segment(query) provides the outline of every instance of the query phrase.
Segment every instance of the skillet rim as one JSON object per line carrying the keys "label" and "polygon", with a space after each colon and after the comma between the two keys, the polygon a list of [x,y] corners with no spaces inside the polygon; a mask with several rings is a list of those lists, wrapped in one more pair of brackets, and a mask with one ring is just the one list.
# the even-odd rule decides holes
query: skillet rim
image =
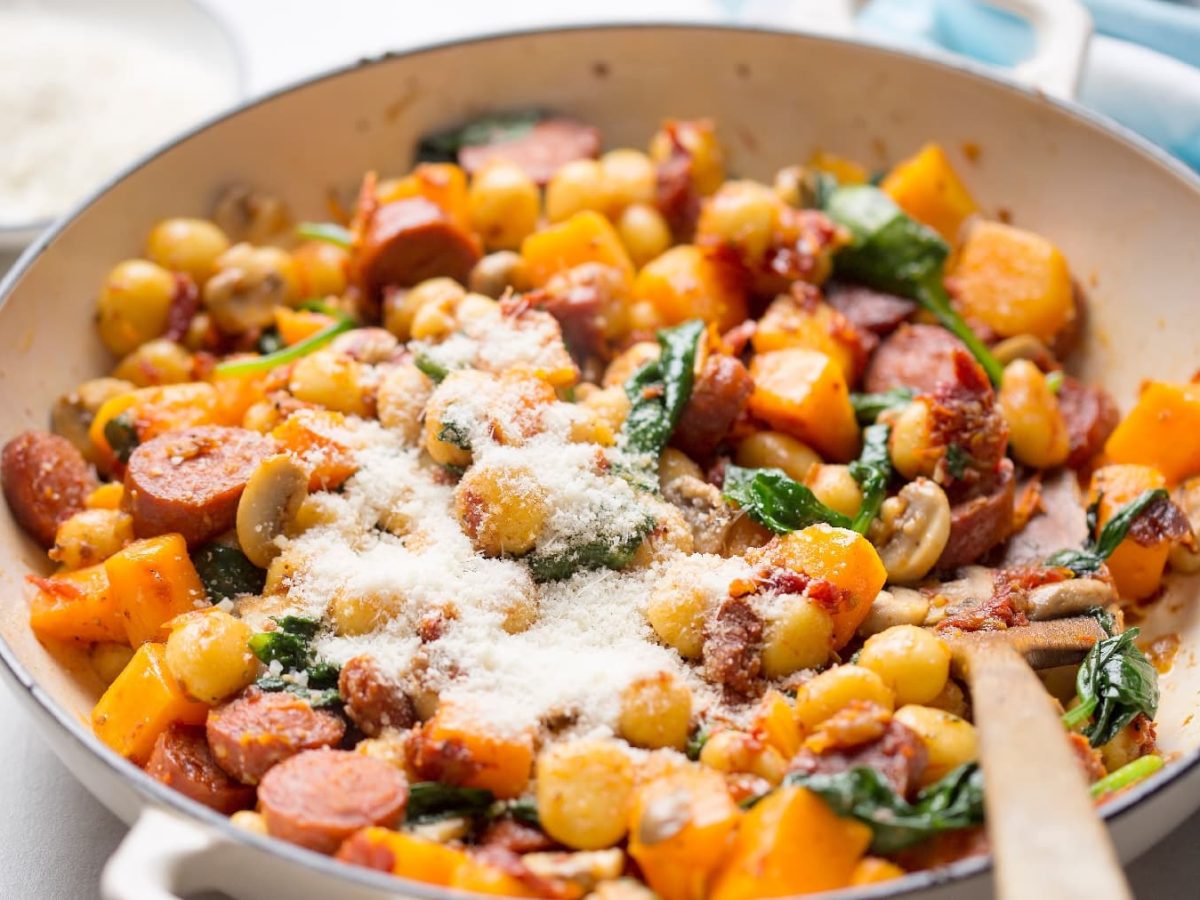
{"label": "skillet rim", "polygon": [[[1117,140],[1200,196],[1200,174],[1125,126],[1076,104],[1014,81],[998,69],[940,53],[893,47],[871,38],[839,36],[745,24],[720,24],[662,20],[617,22],[490,30],[476,36],[435,41],[400,51],[388,51],[326,70],[246,100],[206,119],[130,163],[70,209],[23,251],[0,283],[0,312],[27,270],[71,223],[107,192],[155,160],[207,129],[293,92],[394,60],[497,41],[599,31],[670,30],[685,32],[742,32],[830,43],[930,66],[951,74],[964,76],[1047,106],[1106,137]],[[30,696],[74,741],[144,798],[193,818],[236,845],[244,844],[293,864],[391,894],[402,889],[426,900],[476,896],[341,863],[321,854],[239,828],[222,815],[170,789],[103,745],[81,720],[64,709],[39,687],[6,640],[0,635],[0,675]],[[874,900],[886,897],[906,897],[990,871],[991,856],[963,859],[940,868],[912,873],[894,882],[809,895],[839,900]],[[1199,748],[1188,757],[1168,763],[1161,772],[1107,804],[1102,811],[1103,820],[1111,823],[1200,768]]]}

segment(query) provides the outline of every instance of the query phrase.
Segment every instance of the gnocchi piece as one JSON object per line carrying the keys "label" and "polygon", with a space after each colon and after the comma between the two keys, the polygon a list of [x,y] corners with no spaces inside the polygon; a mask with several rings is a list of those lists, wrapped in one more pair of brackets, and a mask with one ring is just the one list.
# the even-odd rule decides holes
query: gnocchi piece
{"label": "gnocchi piece", "polygon": [[940,694],[947,683],[951,654],[947,644],[928,630],[912,625],[899,625],[868,638],[859,655],[858,665],[874,671],[895,694],[896,702],[900,704],[924,704],[930,702]]}
{"label": "gnocchi piece", "polygon": [[616,741],[578,740],[553,744],[539,756],[536,765],[538,814],[540,823],[549,835],[569,847],[579,850],[594,850],[614,846],[627,832],[634,787],[634,766],[626,750]]}
{"label": "gnocchi piece", "polygon": [[221,610],[212,609],[185,614],[169,622],[170,632],[166,642],[165,661],[171,673],[190,696],[208,703],[216,703],[232,695],[251,683],[257,674],[258,664],[248,645],[253,632],[249,625]]}
{"label": "gnocchi piece", "polygon": [[623,691],[618,729],[619,735],[635,746],[650,749],[667,748],[682,749],[687,741],[692,704],[691,691],[684,682],[669,672],[660,672],[655,675],[635,680]]}

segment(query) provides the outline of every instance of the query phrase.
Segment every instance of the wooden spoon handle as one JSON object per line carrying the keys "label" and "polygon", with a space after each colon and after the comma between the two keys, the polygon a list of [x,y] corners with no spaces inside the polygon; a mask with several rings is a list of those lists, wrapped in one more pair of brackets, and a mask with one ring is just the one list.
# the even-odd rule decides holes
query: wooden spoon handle
{"label": "wooden spoon handle", "polygon": [[1003,641],[983,641],[958,648],[972,697],[985,782],[985,805],[996,878],[996,896],[1004,900],[1132,900],[1132,894],[1104,826],[1093,806],[1081,768],[1067,740],[1055,705],[1021,654]]}

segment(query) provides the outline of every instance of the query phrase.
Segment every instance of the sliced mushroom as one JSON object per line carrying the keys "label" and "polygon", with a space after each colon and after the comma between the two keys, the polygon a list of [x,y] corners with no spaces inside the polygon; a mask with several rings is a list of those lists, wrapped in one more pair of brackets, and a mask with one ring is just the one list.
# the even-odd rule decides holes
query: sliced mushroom
{"label": "sliced mushroom", "polygon": [[1113,587],[1107,583],[1093,578],[1075,578],[1059,582],[1041,585],[1028,592],[1026,613],[1030,619],[1037,620],[1056,618],[1078,614],[1097,606],[1102,607],[1117,600]]}
{"label": "sliced mushroom", "polygon": [[298,291],[294,261],[288,253],[273,247],[253,247],[248,244],[238,244],[226,251],[217,261],[218,271],[206,283],[203,290],[204,305],[213,320],[222,331],[229,334],[240,334],[268,326],[273,322],[275,307],[289,304]]}
{"label": "sliced mushroom", "polygon": [[308,494],[308,472],[289,455],[282,454],[270,458],[261,463],[250,476],[238,506],[236,524],[237,537],[243,552],[256,565],[266,569],[282,550],[276,542],[279,537],[287,534]]}
{"label": "sliced mushroom", "polygon": [[911,588],[897,586],[878,592],[865,619],[858,629],[859,636],[868,637],[898,625],[924,625],[931,606],[929,598],[920,592]]}
{"label": "sliced mushroom", "polygon": [[459,815],[416,824],[408,827],[407,831],[415,836],[441,844],[445,844],[464,839],[470,832],[474,823],[469,819]]}
{"label": "sliced mushroom", "polygon": [[994,582],[995,570],[984,566],[972,565],[965,566],[958,570],[958,578],[938,585],[931,598],[930,609],[924,623],[927,626],[936,625],[950,613],[960,611],[980,604],[992,597],[995,589]]}
{"label": "sliced mushroom", "polygon": [[917,582],[931,570],[939,558],[949,538],[951,521],[950,505],[942,488],[929,479],[919,478],[904,486],[897,495],[884,501],[877,519],[871,526],[870,536],[888,573],[889,582],[903,584]]}
{"label": "sliced mushroom", "polygon": [[[1173,493],[1172,499],[1186,515],[1192,528],[1193,534],[1200,535],[1200,477],[1189,479],[1177,487]],[[1169,554],[1169,560],[1173,570],[1187,574],[1193,574],[1200,571],[1200,550],[1193,549],[1182,542],[1173,542]]]}
{"label": "sliced mushroom", "polygon": [[240,185],[235,185],[223,191],[214,208],[213,218],[217,225],[234,241],[247,241],[258,245],[272,243],[290,234],[292,221],[287,206],[278,197]]}
{"label": "sliced mushroom", "polygon": [[51,429],[71,442],[84,456],[87,460],[94,463],[98,461],[98,455],[89,435],[89,429],[101,405],[113,396],[133,391],[136,386],[130,382],[117,378],[99,378],[84,382],[72,393],[60,396],[53,405],[51,412]]}
{"label": "sliced mushroom", "polygon": [[1003,365],[1019,359],[1037,362],[1053,359],[1053,355],[1047,346],[1038,338],[1030,334],[1019,334],[999,342],[992,349],[993,356]]}
{"label": "sliced mushroom", "polygon": [[678,508],[691,530],[696,553],[719,553],[724,544],[727,532],[737,515],[724,500],[718,488],[688,473],[670,480],[663,488],[663,495],[672,505]]}
{"label": "sliced mushroom", "polygon": [[618,878],[625,869],[625,854],[618,847],[604,850],[575,852],[539,852],[524,854],[521,858],[526,867],[536,875],[546,878],[562,879],[579,886],[584,890],[591,890],[601,882]]}

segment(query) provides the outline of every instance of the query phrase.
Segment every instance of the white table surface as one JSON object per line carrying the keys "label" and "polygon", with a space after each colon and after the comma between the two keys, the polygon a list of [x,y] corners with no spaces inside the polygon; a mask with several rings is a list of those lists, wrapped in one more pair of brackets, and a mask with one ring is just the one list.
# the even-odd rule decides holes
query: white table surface
{"label": "white table surface", "polygon": [[[256,93],[367,54],[498,25],[636,18],[653,5],[655,18],[717,19],[724,5],[718,0],[606,0],[601,13],[593,3],[538,0],[509,4],[463,0],[439,0],[436,21],[417,21],[420,5],[384,0],[254,0],[202,0],[229,24],[245,52],[250,89]],[[123,824],[96,801],[55,756],[8,691],[0,688],[0,836],[0,898],[7,900],[78,900],[97,896],[100,870],[125,833]],[[1199,813],[1129,869],[1140,900],[1200,897],[1200,817]]]}

